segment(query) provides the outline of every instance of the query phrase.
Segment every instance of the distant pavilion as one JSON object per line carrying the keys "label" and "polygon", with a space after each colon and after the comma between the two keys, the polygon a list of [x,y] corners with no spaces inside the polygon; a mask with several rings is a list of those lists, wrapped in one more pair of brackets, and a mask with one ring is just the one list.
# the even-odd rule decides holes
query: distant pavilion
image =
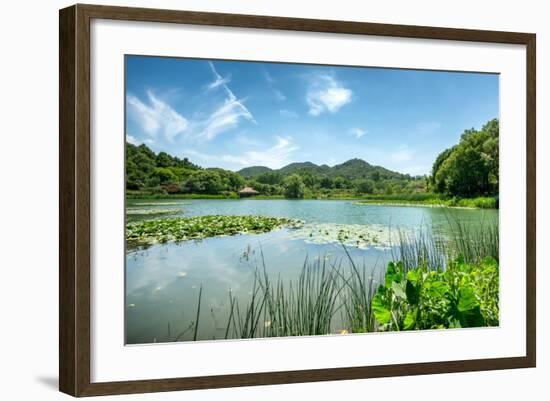
{"label": "distant pavilion", "polygon": [[249,197],[254,196],[259,194],[259,192],[250,187],[244,187],[243,189],[238,192],[238,193],[241,198],[244,197]]}

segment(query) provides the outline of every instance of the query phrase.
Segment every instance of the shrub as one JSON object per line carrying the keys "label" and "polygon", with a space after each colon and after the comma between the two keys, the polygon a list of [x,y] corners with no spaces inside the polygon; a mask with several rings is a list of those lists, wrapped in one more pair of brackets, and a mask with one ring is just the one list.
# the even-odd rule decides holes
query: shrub
{"label": "shrub", "polygon": [[498,262],[489,256],[477,264],[469,264],[460,256],[449,263],[445,270],[430,270],[424,265],[406,272],[403,264],[390,262],[386,271],[384,283],[379,286],[376,294],[372,300],[372,310],[380,330],[415,330],[466,327],[498,326],[499,322],[498,295],[499,283]]}

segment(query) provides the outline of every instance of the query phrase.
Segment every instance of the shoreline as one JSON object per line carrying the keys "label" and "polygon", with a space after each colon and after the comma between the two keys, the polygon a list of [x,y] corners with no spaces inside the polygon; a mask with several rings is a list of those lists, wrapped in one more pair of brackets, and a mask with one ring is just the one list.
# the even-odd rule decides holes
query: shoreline
{"label": "shoreline", "polygon": [[390,202],[370,201],[360,200],[354,204],[361,205],[384,206],[409,207],[416,207],[439,208],[466,209],[475,210],[499,210],[496,208],[482,208],[470,206],[454,206],[442,204],[432,204],[417,202],[419,203],[411,202],[398,202],[400,201]]}
{"label": "shoreline", "polygon": [[307,200],[330,201],[351,201],[358,205],[388,206],[405,207],[418,207],[443,208],[480,210],[487,209],[498,210],[498,208],[492,207],[483,207],[456,205],[451,205],[445,204],[445,200],[440,203],[431,203],[423,201],[396,200],[368,199],[357,197],[327,198],[315,198],[289,199],[282,197],[259,196],[253,197],[239,198],[215,196],[179,196],[162,196],[126,197],[126,203],[135,201],[137,205],[141,201],[157,201],[161,204],[165,201],[203,200],[226,200],[230,201],[253,200],[287,200],[296,201]]}

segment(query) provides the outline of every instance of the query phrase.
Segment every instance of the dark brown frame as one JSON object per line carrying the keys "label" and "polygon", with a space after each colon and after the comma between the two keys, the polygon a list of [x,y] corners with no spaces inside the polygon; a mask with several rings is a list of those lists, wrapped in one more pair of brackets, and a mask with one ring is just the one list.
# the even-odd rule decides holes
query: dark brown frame
{"label": "dark brown frame", "polygon": [[[536,240],[536,133],[535,129],[536,113],[536,34],[382,24],[355,22],[166,10],[87,5],[78,4],[61,10],[59,16],[60,37],[59,102],[59,148],[60,154],[59,177],[59,251],[60,255],[59,320],[59,390],[74,396],[85,396],[197,389],[368,378],[532,367],[536,367],[536,269],[535,262]],[[527,145],[526,309],[526,356],[516,357],[406,364],[257,373],[228,375],[94,383],[90,382],[90,122],[90,22],[92,18],[106,19],[300,31],[498,43],[526,45],[527,97],[527,117],[526,121]]]}

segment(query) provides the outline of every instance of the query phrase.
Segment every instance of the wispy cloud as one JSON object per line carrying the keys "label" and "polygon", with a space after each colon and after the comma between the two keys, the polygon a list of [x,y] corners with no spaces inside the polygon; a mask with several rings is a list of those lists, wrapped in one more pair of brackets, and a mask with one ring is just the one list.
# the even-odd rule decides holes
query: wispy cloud
{"label": "wispy cloud", "polygon": [[144,144],[151,145],[155,144],[155,141],[154,140],[150,138],[146,138],[142,140],[139,139],[132,135],[128,134],[126,134],[126,142],[130,143],[130,144],[138,146],[139,145]]}
{"label": "wispy cloud", "polygon": [[316,73],[311,77],[311,82],[306,95],[306,100],[309,107],[309,113],[314,116],[317,116],[325,112],[335,113],[342,107],[352,101],[353,91],[345,87],[335,78],[333,74]]}
{"label": "wispy cloud", "polygon": [[402,170],[405,172],[411,175],[429,175],[431,170],[431,166],[429,165],[409,165],[411,166],[407,166]]}
{"label": "wispy cloud", "polygon": [[242,145],[249,146],[258,146],[260,145],[260,141],[247,135],[243,133],[239,133],[235,138],[235,141],[240,144]]}
{"label": "wispy cloud", "polygon": [[238,99],[221,76],[217,71],[213,63],[208,62],[216,80],[211,85],[216,84],[215,88],[221,87],[225,91],[226,97],[223,103],[215,109],[213,113],[205,120],[196,123],[200,130],[199,137],[207,140],[211,140],[221,133],[230,129],[237,127],[241,119],[244,119],[256,123],[252,114],[246,107],[243,99]]}
{"label": "wispy cloud", "polygon": [[297,113],[291,110],[285,109],[280,109],[279,112],[280,115],[285,118],[297,118],[299,117]]}
{"label": "wispy cloud", "polygon": [[294,144],[291,137],[275,137],[276,141],[275,145],[260,151],[249,151],[244,154],[245,158],[244,165],[253,165],[261,164],[273,168],[279,168],[289,163],[292,153],[300,148]]}
{"label": "wispy cloud", "polygon": [[169,141],[173,141],[176,136],[184,132],[187,128],[189,123],[187,119],[177,112],[167,103],[155,96],[152,91],[147,91],[148,104],[145,103],[137,97],[131,94],[127,95],[127,103],[129,107],[130,117],[139,123],[143,131],[151,137],[157,137],[160,131]]}
{"label": "wispy cloud", "polygon": [[138,140],[133,136],[128,134],[126,134],[126,141],[131,144],[134,145],[138,145],[140,144]]}
{"label": "wispy cloud", "polygon": [[272,91],[275,98],[280,101],[285,101],[287,98],[285,94],[279,89],[275,87],[276,80],[271,75],[268,71],[264,70],[264,76],[268,84]]}
{"label": "wispy cloud", "polygon": [[390,155],[391,160],[395,162],[401,163],[409,161],[413,159],[415,152],[414,150],[410,149],[407,145],[403,144],[402,144],[393,152]]}
{"label": "wispy cloud", "polygon": [[212,62],[208,62],[214,75],[214,81],[210,83],[205,86],[205,90],[208,91],[215,89],[223,85],[227,85],[230,81],[230,77],[229,75],[226,77],[222,77],[216,70]]}
{"label": "wispy cloud", "polygon": [[359,128],[352,128],[350,131],[350,133],[358,139],[365,135],[367,132],[366,130]]}
{"label": "wispy cloud", "polygon": [[186,151],[186,155],[196,158],[208,163],[219,166],[220,162],[224,162],[228,168],[238,169],[245,167],[256,165],[266,166],[272,168],[280,168],[292,162],[291,155],[300,148],[293,142],[292,138],[287,136],[274,136],[275,143],[270,147],[259,150],[252,150],[244,152],[241,154],[225,154],[219,155],[207,154],[194,150],[190,149]]}

